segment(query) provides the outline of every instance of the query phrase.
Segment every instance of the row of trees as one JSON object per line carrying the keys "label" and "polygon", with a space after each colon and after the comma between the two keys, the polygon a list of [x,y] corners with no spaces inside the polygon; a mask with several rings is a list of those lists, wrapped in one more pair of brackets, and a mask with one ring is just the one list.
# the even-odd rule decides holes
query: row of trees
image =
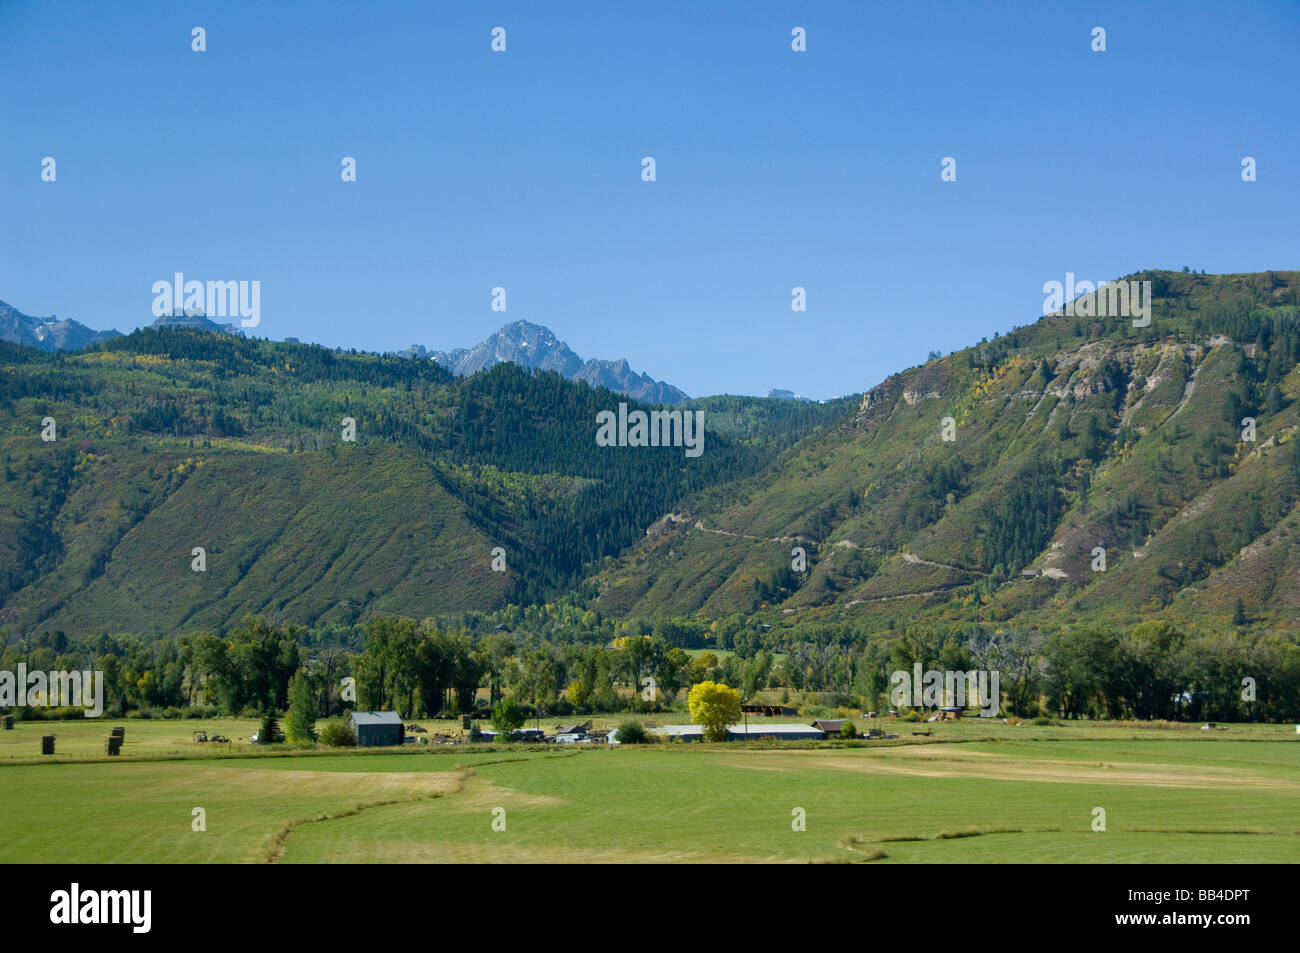
{"label": "row of trees", "polygon": [[766,693],[822,693],[830,706],[890,709],[891,672],[925,669],[999,672],[1003,712],[1028,717],[1049,713],[1068,718],[1198,719],[1283,721],[1300,719],[1300,646],[1279,635],[1238,629],[1191,636],[1165,621],[1147,621],[1124,633],[1091,625],[1053,632],[910,628],[872,636],[832,624],[805,624],[762,632],[714,624],[718,641],[730,641],[732,651],[689,651],[663,638],[677,628],[618,623],[623,633],[606,642],[553,641],[537,634],[496,630],[483,633],[444,621],[380,616],[361,627],[365,643],[356,649],[322,639],[320,632],[250,618],[221,638],[206,634],[149,642],[101,635],[79,643],[60,633],[19,640],[0,629],[0,668],[38,670],[98,669],[105,673],[106,710],[114,714],[134,709],[246,714],[292,709],[321,718],[349,708],[396,710],[411,718],[476,712],[507,700],[530,711],[557,714],[655,710],[673,706],[683,692],[706,681],[735,686],[743,699]]}
{"label": "row of trees", "polygon": [[[999,671],[1004,711],[1023,716],[1051,713],[1068,718],[1289,721],[1300,717],[1300,646],[1278,635],[1255,635],[1234,631],[1192,636],[1161,620],[1142,622],[1126,633],[1088,625],[1049,634],[1025,631],[976,636],[962,642],[951,636],[940,642],[923,632],[909,631],[888,647],[888,666],[892,672],[937,658],[939,669]],[[881,649],[868,647],[858,687],[864,695],[882,700],[888,696],[872,679],[879,668],[873,656]]]}

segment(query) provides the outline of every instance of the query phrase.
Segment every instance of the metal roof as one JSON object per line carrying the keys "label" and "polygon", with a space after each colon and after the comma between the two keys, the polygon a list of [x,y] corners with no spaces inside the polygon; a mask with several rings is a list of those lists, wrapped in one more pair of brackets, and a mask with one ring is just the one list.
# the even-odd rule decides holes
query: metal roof
{"label": "metal roof", "polygon": [[820,719],[814,721],[811,726],[829,732],[839,732],[844,724],[844,719]]}
{"label": "metal roof", "polygon": [[396,712],[390,711],[372,712],[354,712],[351,717],[355,724],[368,726],[381,725],[403,725],[402,719]]}
{"label": "metal roof", "polygon": [[[735,724],[726,726],[730,735],[755,736],[793,735],[808,738],[821,737],[821,732],[811,726],[803,724],[783,724],[776,724]],[[686,725],[666,725],[661,729],[655,729],[668,736],[702,734],[703,726],[694,724]]]}

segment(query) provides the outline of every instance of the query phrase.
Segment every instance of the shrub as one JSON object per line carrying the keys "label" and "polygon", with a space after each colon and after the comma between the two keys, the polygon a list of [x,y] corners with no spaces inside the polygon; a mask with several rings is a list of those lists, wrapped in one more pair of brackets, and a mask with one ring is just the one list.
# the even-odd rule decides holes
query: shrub
{"label": "shrub", "polygon": [[843,723],[839,733],[841,738],[846,739],[853,739],[857,737],[857,731],[856,727],[852,721],[846,720]]}
{"label": "shrub", "polygon": [[613,735],[620,744],[642,744],[649,743],[651,739],[643,724],[635,720],[625,720]]}
{"label": "shrub", "polygon": [[13,713],[18,721],[46,721],[74,719],[78,720],[85,719],[85,708],[74,706],[68,706],[51,708],[37,707],[16,708]]}
{"label": "shrub", "polygon": [[319,732],[319,739],[321,743],[331,747],[347,747],[356,746],[357,738],[347,721],[327,723]]}
{"label": "shrub", "polygon": [[900,720],[910,722],[919,722],[923,720],[921,714],[914,709],[908,711],[904,714],[900,715]]}
{"label": "shrub", "polygon": [[1045,715],[1041,715],[1032,719],[1032,724],[1039,726],[1052,726],[1056,724],[1055,719]]}
{"label": "shrub", "polygon": [[482,740],[482,732],[478,722],[472,722],[468,734],[468,738],[470,742],[477,742]]}
{"label": "shrub", "polygon": [[515,732],[525,724],[525,712],[511,699],[505,699],[496,706],[492,713],[491,720],[492,727],[498,732],[505,736],[500,740],[511,740]]}

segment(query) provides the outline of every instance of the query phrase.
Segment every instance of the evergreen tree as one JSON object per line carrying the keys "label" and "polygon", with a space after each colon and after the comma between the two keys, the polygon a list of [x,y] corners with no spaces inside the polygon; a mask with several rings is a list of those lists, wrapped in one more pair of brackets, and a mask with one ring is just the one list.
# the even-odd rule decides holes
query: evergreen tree
{"label": "evergreen tree", "polygon": [[312,742],[316,740],[315,726],[316,710],[316,699],[305,673],[299,672],[290,683],[289,698],[290,708],[288,712],[286,724],[288,739],[293,742]]}
{"label": "evergreen tree", "polygon": [[269,707],[264,711],[258,737],[258,744],[273,744],[279,732],[279,724],[276,709]]}
{"label": "evergreen tree", "polygon": [[1284,403],[1282,394],[1277,384],[1272,384],[1269,389],[1266,398],[1266,410],[1269,415],[1275,414],[1282,410]]}

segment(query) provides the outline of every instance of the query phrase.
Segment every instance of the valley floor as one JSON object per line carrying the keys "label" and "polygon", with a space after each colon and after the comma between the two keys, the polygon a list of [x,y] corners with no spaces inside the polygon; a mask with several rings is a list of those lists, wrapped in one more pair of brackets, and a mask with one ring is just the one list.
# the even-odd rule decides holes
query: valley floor
{"label": "valley floor", "polygon": [[[1235,725],[1225,732],[1088,723],[1050,727],[963,724],[934,726],[935,735],[860,746],[814,745],[503,746],[481,749],[420,746],[415,750],[254,754],[236,744],[226,751],[184,742],[195,727],[248,738],[251,722],[127,722],[127,759],[111,761],[94,752],[107,725],[23,723],[0,737],[0,862],[194,862],[355,863],[386,862],[802,862],[1251,863],[1300,862],[1300,738],[1291,726]],[[26,750],[52,730],[60,739],[60,756],[81,759],[36,764]],[[206,830],[193,830],[199,807]]]}

